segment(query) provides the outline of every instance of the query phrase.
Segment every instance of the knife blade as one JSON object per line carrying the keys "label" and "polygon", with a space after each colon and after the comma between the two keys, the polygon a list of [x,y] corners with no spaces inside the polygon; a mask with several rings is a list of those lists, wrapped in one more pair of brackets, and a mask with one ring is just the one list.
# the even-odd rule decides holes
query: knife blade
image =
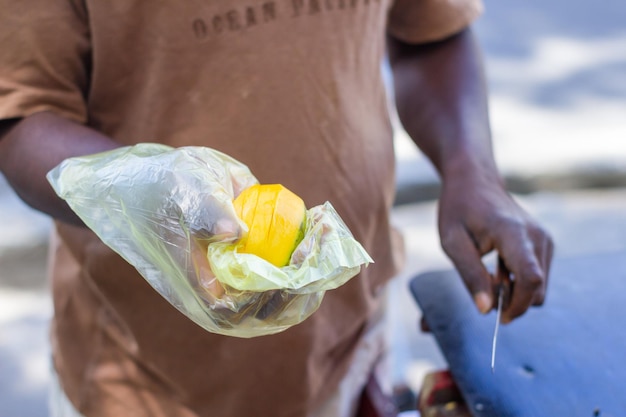
{"label": "knife blade", "polygon": [[494,329],[492,342],[491,361],[491,370],[492,374],[495,373],[495,361],[497,344],[498,334],[501,317],[503,303],[504,289],[504,284],[500,284],[498,291],[498,300],[496,317],[496,321]]}

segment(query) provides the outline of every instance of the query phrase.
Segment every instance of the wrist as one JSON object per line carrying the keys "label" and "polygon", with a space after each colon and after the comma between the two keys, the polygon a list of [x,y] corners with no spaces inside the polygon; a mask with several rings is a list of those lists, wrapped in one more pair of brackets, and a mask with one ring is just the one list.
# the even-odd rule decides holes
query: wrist
{"label": "wrist", "polygon": [[498,184],[504,186],[504,182],[498,170],[494,159],[491,155],[475,151],[464,146],[449,154],[445,158],[439,165],[438,169],[443,183],[473,182]]}

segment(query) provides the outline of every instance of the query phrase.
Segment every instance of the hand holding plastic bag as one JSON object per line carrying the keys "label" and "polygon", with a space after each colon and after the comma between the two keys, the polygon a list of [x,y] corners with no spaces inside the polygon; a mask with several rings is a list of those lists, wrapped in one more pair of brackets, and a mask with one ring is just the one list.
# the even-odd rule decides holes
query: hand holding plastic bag
{"label": "hand holding plastic bag", "polygon": [[211,332],[242,337],[249,337],[278,332],[302,321],[317,309],[326,290],[336,288],[358,273],[371,259],[350,233],[329,203],[311,209],[307,212],[305,237],[294,253],[290,265],[278,268],[253,255],[235,253],[232,244],[246,232],[247,228],[236,215],[232,202],[240,191],[258,182],[245,165],[218,151],[201,147],[172,148],[156,144],[141,144],[99,154],[68,159],[49,173],[48,178],[56,192],[101,239],[127,261],[166,299],[188,317]]}

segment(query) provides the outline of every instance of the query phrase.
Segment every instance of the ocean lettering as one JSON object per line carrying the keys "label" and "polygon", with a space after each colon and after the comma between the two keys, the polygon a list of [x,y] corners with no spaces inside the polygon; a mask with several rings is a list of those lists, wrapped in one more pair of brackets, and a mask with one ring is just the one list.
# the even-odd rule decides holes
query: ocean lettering
{"label": "ocean lettering", "polygon": [[211,36],[219,35],[228,32],[235,32],[258,25],[261,22],[268,23],[277,19],[277,9],[275,1],[267,1],[257,6],[250,6],[238,9],[231,9],[214,15],[209,19],[197,18],[192,21],[192,29],[196,39],[202,40]]}

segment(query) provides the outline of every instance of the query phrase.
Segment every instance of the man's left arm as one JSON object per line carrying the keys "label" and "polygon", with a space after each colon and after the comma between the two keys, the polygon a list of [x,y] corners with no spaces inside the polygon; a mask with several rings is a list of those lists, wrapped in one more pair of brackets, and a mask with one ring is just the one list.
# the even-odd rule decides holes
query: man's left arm
{"label": "man's left arm", "polygon": [[[544,301],[553,248],[552,239],[514,200],[506,190],[493,156],[487,101],[487,95],[480,51],[470,28],[441,41],[417,45],[411,45],[388,36],[389,56],[394,77],[396,105],[401,122],[409,135],[433,163],[443,181],[439,204],[439,232],[443,249],[453,262],[481,312],[486,313],[494,306],[494,284],[513,276],[514,290],[502,316],[503,322],[508,322],[523,314],[531,305],[541,305]],[[495,281],[482,262],[482,256],[496,250],[500,260]]]}

